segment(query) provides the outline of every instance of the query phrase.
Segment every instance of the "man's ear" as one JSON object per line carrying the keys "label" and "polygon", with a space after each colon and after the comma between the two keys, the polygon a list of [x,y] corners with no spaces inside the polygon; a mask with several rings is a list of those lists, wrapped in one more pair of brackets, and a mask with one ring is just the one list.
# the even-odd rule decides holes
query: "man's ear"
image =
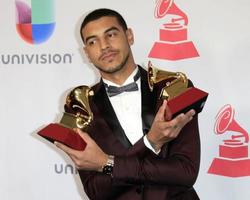
{"label": "man's ear", "polygon": [[126,30],[126,34],[129,45],[133,45],[134,43],[134,37],[133,32],[131,28],[129,28]]}

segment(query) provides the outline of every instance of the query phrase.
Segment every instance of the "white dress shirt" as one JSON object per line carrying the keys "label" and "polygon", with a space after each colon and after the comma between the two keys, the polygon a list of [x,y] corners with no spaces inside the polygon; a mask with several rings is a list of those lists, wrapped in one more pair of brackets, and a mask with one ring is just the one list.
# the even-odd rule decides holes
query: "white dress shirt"
{"label": "white dress shirt", "polygon": [[[138,86],[138,91],[136,91],[124,92],[118,95],[110,97],[109,98],[117,117],[127,137],[131,143],[131,144],[135,144],[141,137],[143,137],[142,125],[141,108],[141,84],[140,77],[136,82]],[[118,85],[108,80],[104,79],[103,78],[104,83],[108,85],[109,86],[115,86],[120,87],[128,84],[134,82],[134,77],[139,69],[137,67],[122,85]],[[143,141],[144,139],[144,144],[150,149],[156,153],[153,148],[150,144],[146,136],[144,136]]]}

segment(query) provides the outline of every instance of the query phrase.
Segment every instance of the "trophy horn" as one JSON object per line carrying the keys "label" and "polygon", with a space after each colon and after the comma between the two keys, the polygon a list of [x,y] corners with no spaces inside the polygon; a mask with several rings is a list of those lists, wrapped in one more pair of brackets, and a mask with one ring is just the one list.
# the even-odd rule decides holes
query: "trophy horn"
{"label": "trophy horn", "polygon": [[83,85],[75,88],[69,93],[66,99],[65,110],[70,112],[65,112],[61,120],[61,123],[69,125],[71,127],[76,127],[81,129],[85,129],[86,127],[90,125],[90,124],[93,119],[93,114],[90,107],[89,102],[89,97],[94,95],[94,93],[92,89],[87,86]]}
{"label": "trophy horn", "polygon": [[178,74],[178,73],[166,71],[160,70],[152,65],[151,61],[149,61],[148,66],[148,81],[150,90],[153,91],[154,85],[160,82],[165,80],[169,80],[175,78],[177,78]]}
{"label": "trophy horn", "polygon": [[155,85],[164,85],[161,93],[160,98],[168,100],[173,98],[186,90],[187,90],[188,84],[188,80],[185,74],[181,72],[174,72],[166,71],[158,69],[155,66],[154,68],[152,64],[149,60],[148,65],[148,82],[150,90],[153,91]]}

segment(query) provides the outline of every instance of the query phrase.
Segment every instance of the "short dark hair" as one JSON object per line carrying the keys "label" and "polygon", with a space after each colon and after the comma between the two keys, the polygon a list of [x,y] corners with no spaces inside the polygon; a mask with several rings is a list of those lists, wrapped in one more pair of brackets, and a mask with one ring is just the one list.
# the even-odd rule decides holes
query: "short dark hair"
{"label": "short dark hair", "polygon": [[117,11],[105,8],[102,8],[94,10],[87,15],[84,19],[81,25],[80,30],[80,34],[83,41],[84,43],[84,39],[82,35],[82,31],[85,26],[90,22],[98,19],[102,17],[108,16],[109,17],[115,17],[120,25],[121,25],[124,30],[127,30],[128,28],[126,23],[123,17]]}

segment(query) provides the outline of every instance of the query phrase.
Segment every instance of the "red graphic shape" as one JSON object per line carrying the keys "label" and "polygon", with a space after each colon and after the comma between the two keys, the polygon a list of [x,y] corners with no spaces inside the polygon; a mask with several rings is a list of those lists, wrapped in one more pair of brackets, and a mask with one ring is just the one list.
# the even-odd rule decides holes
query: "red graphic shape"
{"label": "red graphic shape", "polygon": [[160,18],[165,16],[169,10],[173,2],[172,0],[158,0],[157,5],[156,3],[155,16],[156,18]]}
{"label": "red graphic shape", "polygon": [[30,24],[16,24],[16,28],[21,38],[27,42],[31,44],[33,44],[32,31],[32,25]]}
{"label": "red graphic shape", "polygon": [[246,140],[243,142],[248,143],[249,141],[249,136],[246,130],[243,129],[234,119],[234,109],[230,106],[232,105],[227,104],[220,110],[216,117],[216,121],[214,131],[215,129],[215,133],[220,134],[222,134],[227,131],[232,131],[240,133],[243,133],[239,135],[233,135],[232,138],[233,140],[237,138],[243,138]]}
{"label": "red graphic shape", "polygon": [[243,158],[247,158],[248,156],[248,146],[246,145],[234,146],[220,145],[219,148],[219,156],[221,157],[234,159]]}
{"label": "red graphic shape", "polygon": [[[223,140],[224,144],[219,146],[219,158],[214,158],[214,159],[207,173],[231,177],[235,177],[250,176],[250,160],[248,157],[248,145],[245,143],[248,143],[249,139],[248,133],[234,120],[234,111],[231,105],[225,105],[218,113],[216,117],[216,121],[214,130],[216,134],[222,134],[228,131],[233,131],[241,133],[240,135],[231,135],[231,139]],[[241,140],[243,137],[244,141]]]}
{"label": "red graphic shape", "polygon": [[162,59],[169,60],[177,60],[190,58],[194,57],[198,57],[199,55],[192,41],[187,41],[187,29],[186,27],[188,23],[188,19],[186,14],[180,10],[172,0],[158,0],[155,10],[155,18],[161,18],[168,14],[169,15],[173,15],[177,17],[173,17],[169,23],[163,23],[164,29],[160,29],[160,41],[156,42],[153,46],[149,54],[149,57]]}
{"label": "red graphic shape", "polygon": [[174,30],[160,29],[160,40],[163,41],[175,42],[187,40],[187,29],[185,28],[180,28],[182,29]]}
{"label": "red graphic shape", "polygon": [[213,174],[230,177],[237,177],[250,176],[250,159],[238,160],[229,160],[221,158],[215,158],[212,163],[208,171],[208,173]]}
{"label": "red graphic shape", "polygon": [[223,140],[225,145],[243,145],[244,143],[240,140],[231,139],[227,140]]}
{"label": "red graphic shape", "polygon": [[188,23],[188,18],[186,14],[177,7],[173,0],[158,0],[156,4],[155,13],[155,17],[157,18],[161,18],[168,14],[177,15],[178,17],[179,18],[174,18],[170,21],[173,23],[177,22],[178,21],[184,21],[184,25],[187,25]]}
{"label": "red graphic shape", "polygon": [[155,42],[155,43],[149,54],[149,57],[162,59],[169,60],[173,60],[171,61],[177,60],[190,58],[199,56],[199,55],[194,45],[191,41],[186,41],[188,42],[176,43],[169,43]]}

